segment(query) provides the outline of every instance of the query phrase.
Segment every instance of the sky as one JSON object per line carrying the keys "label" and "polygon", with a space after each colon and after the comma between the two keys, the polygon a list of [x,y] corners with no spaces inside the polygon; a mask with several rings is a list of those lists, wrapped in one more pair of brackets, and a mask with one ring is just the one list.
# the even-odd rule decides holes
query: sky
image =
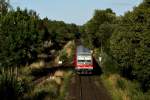
{"label": "sky", "polygon": [[10,0],[11,5],[15,8],[18,6],[23,9],[25,8],[34,10],[35,11],[39,14],[40,18],[48,17],[49,19],[54,20],[63,21],[67,23],[74,23],[78,25],[82,25],[86,23],[86,22],[92,18],[95,9],[103,9],[110,8],[118,15],[122,15],[126,12],[133,9],[133,7],[137,6],[143,1],[141,0]]}

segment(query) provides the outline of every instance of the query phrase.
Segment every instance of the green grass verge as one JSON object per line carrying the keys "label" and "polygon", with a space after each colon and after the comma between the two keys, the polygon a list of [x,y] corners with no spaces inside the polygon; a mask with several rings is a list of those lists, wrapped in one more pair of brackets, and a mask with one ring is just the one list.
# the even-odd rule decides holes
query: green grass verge
{"label": "green grass verge", "polygon": [[63,85],[62,85],[60,89],[60,93],[59,100],[65,100],[68,95],[68,92],[70,80],[73,74],[72,71],[69,71],[64,77]]}
{"label": "green grass verge", "polygon": [[113,100],[150,100],[150,92],[144,93],[142,91],[140,88],[140,87],[139,83],[135,81],[131,81],[127,79],[122,77],[118,74],[119,70],[118,69],[117,64],[110,55],[109,55],[104,52],[101,54],[102,58],[101,66],[103,73],[101,76],[102,83],[103,83],[111,95]]}
{"label": "green grass verge", "polygon": [[122,77],[117,74],[111,74],[109,75],[102,75],[101,78],[102,81],[105,86],[111,95],[113,100],[150,100],[150,97],[149,93],[143,93],[140,89],[139,84],[137,82],[133,82],[132,80],[132,82]]}

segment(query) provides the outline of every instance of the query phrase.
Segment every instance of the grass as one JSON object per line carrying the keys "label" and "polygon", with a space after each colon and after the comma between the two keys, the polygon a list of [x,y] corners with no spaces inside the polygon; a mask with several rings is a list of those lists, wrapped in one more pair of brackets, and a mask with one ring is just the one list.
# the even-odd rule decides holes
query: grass
{"label": "grass", "polygon": [[50,81],[46,82],[44,84],[35,86],[34,89],[31,94],[32,94],[31,97],[32,99],[37,100],[45,100],[49,99],[56,100],[59,94],[59,85],[55,83],[57,82],[54,81]]}
{"label": "grass", "polygon": [[[35,69],[41,70],[44,67],[38,63],[38,62],[31,65],[32,66],[27,66],[21,67],[17,69],[15,70],[17,71],[11,71],[11,70],[7,72],[0,69],[0,97],[2,97],[1,100],[19,100],[17,99],[26,100],[65,100],[66,97],[68,93],[68,88],[71,76],[72,76],[72,71],[65,71],[65,72],[64,76],[60,78],[62,81],[62,83],[60,84],[57,83],[56,80],[46,80],[40,84],[36,84],[32,81],[37,77],[31,74]],[[72,47],[67,47],[71,49],[70,53],[67,60],[69,62],[71,62],[73,58],[74,53],[73,49],[75,49],[71,46]],[[73,45],[74,45],[74,42],[70,42],[72,43],[68,46]]]}
{"label": "grass", "polygon": [[60,52],[59,54],[60,58],[60,60],[61,60],[66,63],[67,62],[71,63],[73,60],[74,55],[75,51],[75,45],[74,41],[70,41]]}
{"label": "grass", "polygon": [[[41,85],[35,84],[31,91],[27,94],[26,95],[26,99],[29,100],[65,100],[66,97],[68,93],[68,88],[70,80],[71,74],[72,76],[72,71],[65,71],[63,77],[60,77],[61,81],[62,80],[61,84],[59,84],[54,80],[44,81],[44,83],[40,84]],[[73,60],[74,50],[73,52],[74,48],[73,49],[74,42],[70,42],[70,43],[67,47],[60,51],[60,56],[64,56],[63,60],[64,59],[68,60],[67,61],[67,62],[71,62],[72,58]],[[23,76],[27,76],[26,78],[30,77],[32,80],[36,77],[33,77],[30,73],[36,68],[22,68],[20,71]],[[68,48],[72,51],[69,52],[69,54],[63,52],[66,52],[66,48]],[[40,67],[39,70],[41,69]]]}
{"label": "grass", "polygon": [[[39,84],[34,84],[33,81],[34,77],[30,74],[33,69],[30,69],[32,68],[25,66],[27,67],[23,67],[16,69],[18,70],[16,74],[16,70],[14,71],[11,70],[7,71],[1,71],[0,74],[0,97],[2,97],[2,99],[0,100],[12,100],[10,99],[17,100],[19,99],[24,100],[58,100],[58,99],[60,95],[60,85],[57,84],[55,80],[47,80],[43,82],[45,83]],[[63,77],[65,77],[65,81],[67,79],[68,75],[67,75]],[[65,85],[64,83],[63,85]]]}
{"label": "grass", "polygon": [[48,80],[43,83],[39,85],[37,85],[33,88],[35,89],[29,94],[31,94],[30,97],[31,100],[33,99],[36,100],[65,100],[66,96],[67,97],[70,79],[72,75],[72,71],[69,71],[65,72],[63,77],[59,78],[61,79],[62,79],[62,80],[61,84],[59,84],[54,80]]}
{"label": "grass", "polygon": [[140,87],[138,83],[136,82],[130,81],[122,77],[117,74],[113,74],[109,75],[102,75],[101,78],[103,83],[111,95],[113,100],[150,100],[150,95],[147,94],[149,93],[143,93],[140,89]]}
{"label": "grass", "polygon": [[124,78],[118,74],[119,71],[117,67],[117,63],[113,60],[111,56],[107,55],[104,51],[102,55],[101,53],[102,59],[101,66],[103,73],[101,76],[101,80],[102,82],[105,86],[111,95],[113,100],[150,100],[150,92],[145,93],[144,94],[140,88],[140,86],[138,82],[133,80],[134,81],[127,80],[129,79]]}
{"label": "grass", "polygon": [[65,73],[64,71],[64,76],[62,77],[57,77],[60,78],[62,80],[61,84],[58,84],[55,79],[47,79],[45,80],[41,83],[33,85],[32,90],[33,91],[28,92],[25,96],[25,100],[65,100],[66,97],[68,93],[68,88],[70,80],[71,74],[72,76],[72,71],[66,71]]}
{"label": "grass", "polygon": [[60,89],[60,95],[59,99],[61,100],[65,100],[65,99],[68,95],[69,83],[72,76],[72,71],[69,71],[69,72],[65,74],[63,84]]}
{"label": "grass", "polygon": [[18,75],[20,79],[23,79],[29,82],[30,84],[34,78],[35,77],[29,74],[31,73],[33,69],[32,69],[28,66],[24,66],[26,67],[22,67],[18,68]]}
{"label": "grass", "polygon": [[1,100],[18,100],[23,99],[24,94],[28,92],[30,90],[30,86],[29,86],[27,81],[22,79],[18,77],[16,71],[15,71],[12,69],[8,70],[8,69],[4,71],[2,71],[2,73],[0,75],[0,94]]}

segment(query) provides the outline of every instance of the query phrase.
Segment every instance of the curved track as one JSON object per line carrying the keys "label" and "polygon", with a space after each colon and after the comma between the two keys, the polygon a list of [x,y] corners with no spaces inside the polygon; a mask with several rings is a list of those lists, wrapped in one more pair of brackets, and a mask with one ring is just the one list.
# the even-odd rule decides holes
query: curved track
{"label": "curved track", "polygon": [[69,97],[68,95],[67,100],[111,100],[111,97],[110,96],[102,84],[99,84],[101,83],[97,81],[99,77],[100,76],[83,76],[75,75],[72,79],[70,84],[69,93]]}

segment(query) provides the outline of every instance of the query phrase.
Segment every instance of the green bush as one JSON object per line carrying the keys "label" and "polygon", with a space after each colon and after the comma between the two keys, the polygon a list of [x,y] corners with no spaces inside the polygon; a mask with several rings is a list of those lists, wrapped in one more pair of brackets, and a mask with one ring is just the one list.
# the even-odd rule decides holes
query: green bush
{"label": "green bush", "polygon": [[13,72],[15,71],[10,70],[8,71],[1,72],[3,73],[0,75],[0,94],[1,100],[17,100],[23,98],[24,93],[26,93],[29,89],[29,88],[26,82],[25,81],[25,80],[18,79],[17,75]]}
{"label": "green bush", "polygon": [[118,69],[117,65],[111,56],[110,56],[104,52],[103,52],[101,56],[102,56],[102,62],[101,60],[102,70],[105,72],[103,73],[109,74],[114,73],[118,73]]}
{"label": "green bush", "polygon": [[30,97],[31,100],[48,100],[46,99],[50,100],[48,99],[53,100],[57,100],[57,99],[59,95],[59,87],[56,83],[55,81],[50,81],[46,82],[40,85],[35,86],[34,92],[33,90]]}
{"label": "green bush", "polygon": [[70,44],[71,52],[71,53],[69,57],[68,58],[68,62],[72,63],[71,62],[73,61],[75,53],[75,43],[73,41],[71,45]]}
{"label": "green bush", "polygon": [[64,50],[60,52],[60,59],[64,64],[66,62],[68,58],[67,55],[66,49],[64,49]]}
{"label": "green bush", "polygon": [[126,82],[122,79],[117,79],[117,83],[116,81],[117,85],[118,88],[119,86],[119,88],[124,90],[126,88],[125,83]]}
{"label": "green bush", "polygon": [[64,79],[61,87],[60,88],[60,93],[59,100],[65,100],[66,96],[67,96],[69,91],[67,90],[69,90],[69,86],[71,79],[72,75],[73,77],[73,73],[74,72],[71,71],[67,72],[67,73],[64,77]]}
{"label": "green bush", "polygon": [[128,80],[117,74],[112,74],[108,76],[108,75],[103,74],[101,77],[101,79],[104,85],[105,86],[112,97],[112,100],[150,100],[150,93],[149,91],[145,93],[141,91],[140,85],[138,81],[134,80],[135,81]]}

